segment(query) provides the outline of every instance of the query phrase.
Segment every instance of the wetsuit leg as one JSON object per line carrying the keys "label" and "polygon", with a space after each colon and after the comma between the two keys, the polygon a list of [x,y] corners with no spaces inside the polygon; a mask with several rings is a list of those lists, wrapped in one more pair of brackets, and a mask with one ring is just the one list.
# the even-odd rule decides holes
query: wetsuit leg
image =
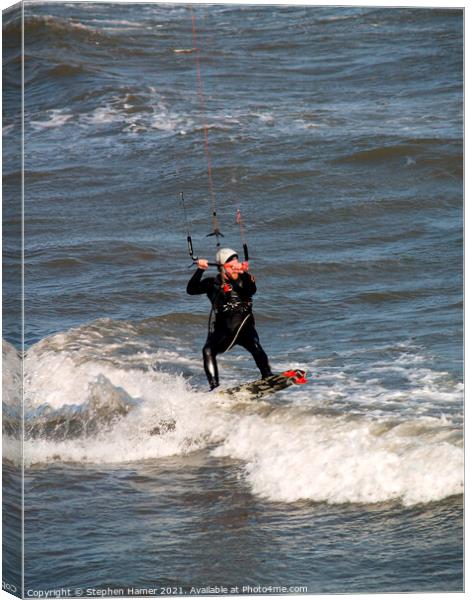
{"label": "wetsuit leg", "polygon": [[204,368],[209,384],[211,390],[219,386],[219,379],[217,363],[216,358],[216,352],[212,345],[207,341],[202,350],[203,354],[203,360]]}
{"label": "wetsuit leg", "polygon": [[216,329],[210,333],[202,350],[204,368],[209,384],[211,390],[219,386],[219,379],[218,368],[216,358],[217,355],[225,350],[229,342],[226,332]]}
{"label": "wetsuit leg", "polygon": [[237,343],[243,347],[249,352],[251,353],[260,372],[263,379],[272,375],[272,373],[268,358],[260,343],[258,333],[250,319],[243,327],[237,340]]}

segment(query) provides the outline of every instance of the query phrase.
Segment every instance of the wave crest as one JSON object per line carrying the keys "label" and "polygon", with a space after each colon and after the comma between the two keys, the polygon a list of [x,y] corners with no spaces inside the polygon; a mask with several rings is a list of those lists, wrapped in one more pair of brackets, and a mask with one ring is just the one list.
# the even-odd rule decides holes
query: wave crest
{"label": "wave crest", "polygon": [[[165,317],[135,323],[103,319],[47,338],[29,348],[25,361],[25,430],[24,459],[27,465],[56,462],[119,464],[203,451],[217,457],[231,457],[239,467],[253,493],[274,502],[374,503],[396,501],[408,505],[436,501],[463,492],[463,464],[462,433],[460,425],[444,416],[419,415],[411,401],[415,388],[422,394],[437,394],[443,406],[461,391],[452,387],[444,399],[447,382],[439,383],[444,374],[409,367],[409,357],[400,355],[400,363],[381,361],[370,374],[376,379],[361,382],[333,372],[290,394],[288,402],[277,402],[282,393],[268,402],[247,402],[201,391],[191,385],[193,365],[200,372],[199,360],[181,348],[182,340],[167,337]],[[404,376],[417,378],[409,390],[400,393],[409,396],[406,410],[381,413],[377,398],[385,394],[384,402],[399,401],[396,390],[387,391],[375,383],[391,369],[402,369]],[[5,454],[12,462],[19,459],[8,439],[18,431],[19,415],[14,408],[18,397],[7,391],[4,406]],[[4,351],[11,373],[4,381],[14,390],[18,382],[18,354],[6,343]],[[363,402],[374,403],[360,413],[354,405],[354,395],[370,395]]]}

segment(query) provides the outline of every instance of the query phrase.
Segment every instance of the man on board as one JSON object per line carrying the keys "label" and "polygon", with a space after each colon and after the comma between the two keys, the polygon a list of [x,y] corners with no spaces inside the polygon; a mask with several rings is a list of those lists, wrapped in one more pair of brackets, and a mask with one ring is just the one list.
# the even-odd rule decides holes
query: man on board
{"label": "man on board", "polygon": [[252,311],[252,297],[256,291],[255,277],[248,273],[248,262],[240,263],[236,252],[229,248],[222,248],[217,251],[216,260],[219,267],[219,274],[214,277],[201,278],[208,265],[208,261],[204,259],[197,259],[197,269],[187,285],[187,293],[191,295],[207,294],[212,304],[208,336],[203,349],[204,368],[211,390],[219,386],[219,380],[216,356],[230,349],[236,344],[240,345],[252,354],[263,379],[272,375],[267,355],[261,346],[255,326],[254,317]]}

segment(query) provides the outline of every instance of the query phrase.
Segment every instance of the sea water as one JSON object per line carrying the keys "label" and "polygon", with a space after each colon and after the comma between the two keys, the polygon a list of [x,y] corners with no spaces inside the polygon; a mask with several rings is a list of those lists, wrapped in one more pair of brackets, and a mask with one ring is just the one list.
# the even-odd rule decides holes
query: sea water
{"label": "sea water", "polygon": [[[259,6],[25,2],[25,438],[25,587],[30,595],[70,588],[75,594],[147,591],[154,593],[263,593],[432,592],[462,590],[463,391],[462,386],[462,12],[458,10],[359,7]],[[186,246],[186,224],[179,196],[183,191],[196,255],[214,260],[208,173],[204,128],[207,132],[216,205],[225,245],[242,251],[235,211],[241,208],[257,292],[253,302],[257,328],[274,370],[306,368],[310,382],[256,403],[209,394],[201,362],[209,309],[207,297],[188,297],[184,289],[192,272]],[[15,302],[4,286],[4,466],[7,539],[18,546],[19,509],[16,432],[21,341]],[[18,123],[13,117],[15,95],[4,97],[5,244],[19,229],[8,208],[18,188]],[[218,358],[223,387],[259,377],[253,361],[240,346]],[[14,76],[19,23],[7,15],[4,20],[6,76]],[[4,251],[6,277],[18,267],[18,258]],[[6,557],[6,570],[15,579],[14,552]]]}

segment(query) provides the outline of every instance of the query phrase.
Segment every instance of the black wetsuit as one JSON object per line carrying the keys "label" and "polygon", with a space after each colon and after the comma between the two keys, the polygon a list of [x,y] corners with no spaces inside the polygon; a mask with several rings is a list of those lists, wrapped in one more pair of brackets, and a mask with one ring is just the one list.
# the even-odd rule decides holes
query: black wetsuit
{"label": "black wetsuit", "polygon": [[220,275],[201,279],[205,270],[197,269],[187,285],[187,293],[191,295],[206,294],[212,303],[212,310],[209,322],[209,330],[207,339],[203,349],[204,367],[211,389],[219,385],[219,381],[216,355],[226,351],[236,344],[240,345],[251,353],[260,371],[263,378],[272,374],[267,356],[260,344],[252,311],[252,297],[256,291],[256,284],[253,276],[246,272],[239,275],[238,279],[228,281],[223,285]]}

